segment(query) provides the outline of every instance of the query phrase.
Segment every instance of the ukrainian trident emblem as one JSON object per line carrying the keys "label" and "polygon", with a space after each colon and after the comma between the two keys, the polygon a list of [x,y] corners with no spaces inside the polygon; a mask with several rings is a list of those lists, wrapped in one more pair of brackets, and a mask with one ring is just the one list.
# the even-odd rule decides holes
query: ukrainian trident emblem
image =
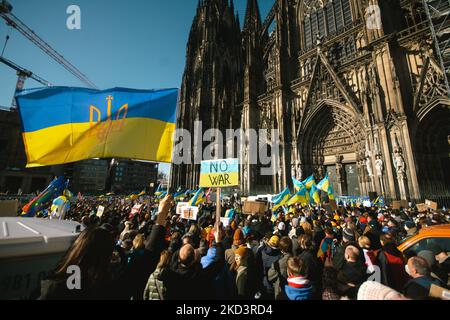
{"label": "ukrainian trident emblem", "polygon": [[[106,98],[107,102],[107,117],[105,121],[102,121],[102,112],[96,107],[92,105],[90,107],[90,128],[89,135],[97,135],[99,140],[104,141],[110,133],[114,132],[118,132],[122,131],[124,125],[128,110],[128,103],[121,106],[116,115],[114,120],[114,115],[111,114],[112,104],[112,100],[114,99],[111,95]],[[96,116],[96,119],[93,118]]]}

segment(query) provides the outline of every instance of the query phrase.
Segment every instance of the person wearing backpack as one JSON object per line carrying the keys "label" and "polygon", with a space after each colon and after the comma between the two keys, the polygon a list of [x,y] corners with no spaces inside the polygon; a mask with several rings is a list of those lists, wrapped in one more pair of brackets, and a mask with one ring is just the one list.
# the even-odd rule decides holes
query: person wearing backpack
{"label": "person wearing backpack", "polygon": [[272,265],[268,272],[268,281],[274,285],[274,294],[276,300],[280,300],[285,299],[284,287],[287,283],[288,274],[287,273],[287,261],[292,255],[292,241],[287,237],[282,237],[279,243],[279,248],[281,252],[281,257],[276,261]]}

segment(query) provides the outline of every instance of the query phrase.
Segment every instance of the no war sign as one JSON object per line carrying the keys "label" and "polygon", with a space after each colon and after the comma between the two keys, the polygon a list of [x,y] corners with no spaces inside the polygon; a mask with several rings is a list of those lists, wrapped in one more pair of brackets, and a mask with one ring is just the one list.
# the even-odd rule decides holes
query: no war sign
{"label": "no war sign", "polygon": [[202,161],[201,165],[200,178],[200,187],[224,187],[239,186],[239,164],[238,159],[223,159],[221,160]]}

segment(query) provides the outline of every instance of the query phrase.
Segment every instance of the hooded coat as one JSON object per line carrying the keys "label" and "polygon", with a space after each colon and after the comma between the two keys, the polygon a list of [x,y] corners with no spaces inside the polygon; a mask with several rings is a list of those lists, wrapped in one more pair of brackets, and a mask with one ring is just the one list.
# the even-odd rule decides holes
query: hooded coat
{"label": "hooded coat", "polygon": [[268,278],[269,269],[271,268],[273,263],[277,261],[281,256],[281,251],[277,248],[273,248],[267,245],[265,245],[263,249],[261,251],[261,261],[263,269],[264,276],[263,280],[263,284],[266,292],[271,298],[274,294],[274,289]]}

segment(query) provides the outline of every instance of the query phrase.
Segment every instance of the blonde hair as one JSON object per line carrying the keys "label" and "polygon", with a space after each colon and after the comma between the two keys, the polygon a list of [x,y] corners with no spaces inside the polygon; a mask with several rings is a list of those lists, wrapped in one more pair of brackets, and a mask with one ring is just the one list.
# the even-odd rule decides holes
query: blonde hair
{"label": "blonde hair", "polygon": [[366,236],[361,236],[360,238],[359,236],[358,242],[359,246],[363,249],[370,249],[371,245],[371,243],[370,239]]}
{"label": "blonde hair", "polygon": [[135,237],[133,241],[133,248],[136,249],[140,249],[145,247],[144,244],[144,236],[142,234],[138,233]]}
{"label": "blonde hair", "polygon": [[166,250],[165,250],[161,252],[159,263],[158,262],[157,268],[161,269],[164,268],[168,267],[171,259],[171,255],[170,251]]}

